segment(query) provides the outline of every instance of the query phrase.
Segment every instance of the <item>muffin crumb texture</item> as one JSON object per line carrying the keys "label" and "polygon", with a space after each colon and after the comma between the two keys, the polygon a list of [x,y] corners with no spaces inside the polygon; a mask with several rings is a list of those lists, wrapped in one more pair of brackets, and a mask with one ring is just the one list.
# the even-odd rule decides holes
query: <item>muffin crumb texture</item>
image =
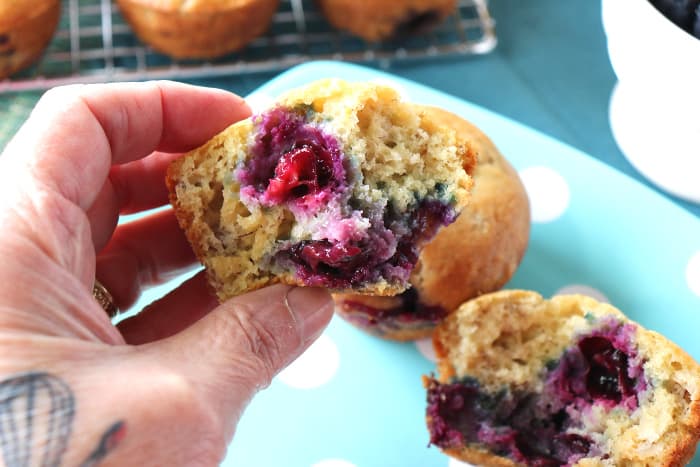
{"label": "muffin crumb texture", "polygon": [[629,320],[617,309],[584,296],[558,296],[545,301],[537,293],[521,291],[502,291],[480,297],[462,306],[436,329],[435,338],[439,377],[425,377],[428,396],[427,418],[431,443],[453,456],[469,462],[486,465],[587,466],[601,465],[658,466],[684,465],[694,454],[700,432],[700,366],[673,343]]}
{"label": "muffin crumb texture", "polygon": [[420,253],[418,262],[410,277],[411,288],[396,297],[381,297],[352,294],[334,294],[337,314],[364,331],[386,339],[405,341],[429,337],[435,327],[447,314],[469,299],[500,289],[515,273],[525,252],[529,240],[530,220],[529,198],[517,172],[489,138],[474,125],[459,116],[435,107],[424,106],[420,109],[434,121],[454,129],[462,137],[467,139],[478,155],[478,161],[472,176],[474,184],[468,205],[454,223],[440,230]]}
{"label": "muffin crumb texture", "polygon": [[224,131],[206,145],[177,161],[167,175],[173,204],[193,246],[207,268],[221,300],[278,281],[294,284],[391,296],[404,290],[423,244],[443,226],[452,223],[468,200],[474,156],[468,144],[449,128],[436,124],[399,98],[393,89],[369,83],[348,83],[338,80],[325,80],[291,92],[271,108]]}

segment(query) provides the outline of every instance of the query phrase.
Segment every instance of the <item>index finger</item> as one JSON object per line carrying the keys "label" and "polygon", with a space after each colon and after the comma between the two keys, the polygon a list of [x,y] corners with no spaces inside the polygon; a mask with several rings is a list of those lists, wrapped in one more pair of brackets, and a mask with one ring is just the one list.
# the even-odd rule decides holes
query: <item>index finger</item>
{"label": "index finger", "polygon": [[39,102],[28,120],[4,153],[7,157],[23,157],[34,179],[56,191],[83,209],[89,208],[103,185],[113,164],[123,164],[146,156],[156,150],[170,152],[184,152],[198,146],[231,124],[250,115],[250,110],[241,97],[225,91],[198,87],[172,82],[147,82],[98,85],[81,85],[58,88],[48,92]]}

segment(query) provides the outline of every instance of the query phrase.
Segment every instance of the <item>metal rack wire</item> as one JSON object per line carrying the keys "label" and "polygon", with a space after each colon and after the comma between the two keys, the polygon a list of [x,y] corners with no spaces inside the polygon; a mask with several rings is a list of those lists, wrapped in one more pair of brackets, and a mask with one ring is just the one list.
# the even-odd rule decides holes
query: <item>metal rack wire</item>
{"label": "metal rack wire", "polygon": [[431,32],[399,41],[388,41],[374,44],[366,42],[334,29],[327,24],[312,0],[282,0],[269,32],[255,40],[243,51],[212,61],[185,60],[175,61],[140,43],[124,20],[112,0],[67,0],[58,31],[40,62],[33,67],[8,80],[0,81],[0,93],[7,92],[47,88],[62,84],[175,78],[188,79],[280,70],[311,60],[342,60],[386,66],[394,62],[422,58],[434,58],[456,55],[487,53],[495,47],[497,41],[493,22],[488,10],[486,0],[459,0],[457,12]]}

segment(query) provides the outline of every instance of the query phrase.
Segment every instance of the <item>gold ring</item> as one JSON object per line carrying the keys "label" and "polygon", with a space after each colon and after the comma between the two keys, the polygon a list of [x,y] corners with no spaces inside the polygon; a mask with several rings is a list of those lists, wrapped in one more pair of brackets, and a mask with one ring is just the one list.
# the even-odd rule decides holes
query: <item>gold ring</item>
{"label": "gold ring", "polygon": [[116,305],[112,296],[106,288],[96,279],[95,280],[92,292],[93,295],[96,300],[105,311],[110,318],[115,316],[119,313],[119,309]]}

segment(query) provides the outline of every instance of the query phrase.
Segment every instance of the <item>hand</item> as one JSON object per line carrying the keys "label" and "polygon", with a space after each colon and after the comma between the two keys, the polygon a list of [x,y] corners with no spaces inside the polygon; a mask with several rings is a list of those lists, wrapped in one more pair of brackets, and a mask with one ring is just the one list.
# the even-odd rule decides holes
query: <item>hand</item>
{"label": "hand", "polygon": [[40,465],[65,466],[114,465],[194,466],[217,465],[223,457],[237,421],[250,398],[278,372],[306,349],[331,319],[332,303],[327,291],[275,286],[236,298],[218,306],[200,273],[116,328],[91,294],[95,276],[106,286],[122,309],[134,303],[141,290],[195,265],[195,259],[170,209],[116,227],[119,214],[144,211],[168,203],[163,173],[169,162],[251,112],[241,98],[226,92],[165,82],[154,83],[60,87],[47,93],[0,158],[0,258],[0,457],[7,466]]}

